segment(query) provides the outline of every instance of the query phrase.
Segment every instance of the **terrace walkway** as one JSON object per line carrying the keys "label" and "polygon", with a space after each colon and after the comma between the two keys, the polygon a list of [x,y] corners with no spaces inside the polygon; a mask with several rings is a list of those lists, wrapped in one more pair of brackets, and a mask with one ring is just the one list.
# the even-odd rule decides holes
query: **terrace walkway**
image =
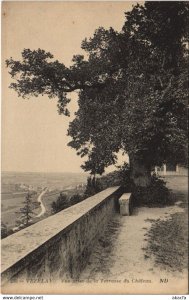
{"label": "terrace walkway", "polygon": [[[159,293],[161,290],[165,293],[176,293],[177,287],[180,294],[181,285],[183,285],[183,291],[187,292],[187,276],[185,269],[183,273],[178,271],[173,272],[165,265],[156,263],[154,253],[150,253],[146,251],[148,245],[149,231],[153,222],[157,221],[159,222],[169,220],[173,214],[180,213],[184,213],[184,209],[181,204],[185,203],[187,196],[187,177],[170,177],[168,180],[168,187],[173,189],[177,196],[179,201],[175,205],[161,208],[151,208],[143,207],[135,209],[132,216],[127,217],[116,214],[112,220],[108,224],[104,237],[100,239],[94,249],[87,266],[80,276],[80,280],[84,280],[84,282],[89,279],[95,282],[102,282],[112,283],[116,282],[125,283],[123,292],[134,293],[141,293],[146,292]],[[123,288],[122,284],[119,288]]]}
{"label": "terrace walkway", "polygon": [[132,216],[122,216],[117,213],[117,204],[122,192],[120,187],[109,188],[77,204],[33,225],[2,240],[2,256],[3,292],[12,293],[16,289],[26,293],[75,294],[164,294],[183,294],[187,293],[187,213],[187,176],[166,178],[175,195],[175,204],[171,206],[156,208],[141,207],[134,210]]}

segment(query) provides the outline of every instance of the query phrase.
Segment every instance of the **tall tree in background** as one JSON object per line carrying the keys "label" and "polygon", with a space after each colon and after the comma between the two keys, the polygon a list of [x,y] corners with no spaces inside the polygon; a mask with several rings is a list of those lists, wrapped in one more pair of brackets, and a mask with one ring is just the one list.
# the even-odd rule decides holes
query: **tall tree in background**
{"label": "tall tree in background", "polygon": [[87,54],[87,60],[81,55],[74,56],[72,65],[69,69],[62,63],[53,60],[53,55],[40,49],[33,51],[26,49],[22,52],[23,61],[16,61],[12,59],[7,60],[7,65],[10,69],[10,75],[17,80],[11,84],[11,88],[15,89],[21,97],[42,95],[46,94],[51,98],[57,97],[59,114],[70,115],[66,105],[70,100],[66,94],[79,89],[79,97],[78,101],[79,107],[75,118],[70,125],[67,133],[73,138],[69,145],[77,150],[78,155],[89,158],[83,166],[83,170],[90,171],[91,175],[103,174],[105,167],[116,163],[117,153],[121,151],[129,155],[132,178],[136,186],[148,186],[151,181],[151,167],[156,164],[160,165],[165,161],[185,162],[187,150],[187,104],[188,85],[186,80],[188,69],[188,50],[186,46],[188,15],[188,2],[147,2],[143,5],[136,4],[131,11],[125,14],[126,20],[121,32],[116,32],[112,27],[108,30],[101,28],[96,30],[93,37],[83,41],[81,47]]}
{"label": "tall tree in background", "polygon": [[19,219],[16,221],[17,225],[25,227],[29,226],[32,219],[34,213],[33,210],[34,209],[32,201],[32,194],[28,192],[26,196],[24,201],[23,202],[24,206],[17,212],[15,213],[20,215]]}
{"label": "tall tree in background", "polygon": [[100,183],[99,179],[94,176],[92,177],[88,177],[87,180],[86,188],[84,194],[84,198],[86,198],[90,197],[94,195],[102,190],[102,187]]}

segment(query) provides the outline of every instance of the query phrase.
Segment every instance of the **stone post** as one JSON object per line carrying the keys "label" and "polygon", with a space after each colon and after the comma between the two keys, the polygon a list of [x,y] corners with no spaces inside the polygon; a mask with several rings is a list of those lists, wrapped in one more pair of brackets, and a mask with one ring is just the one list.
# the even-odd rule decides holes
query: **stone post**
{"label": "stone post", "polygon": [[155,173],[157,176],[158,172],[158,168],[159,167],[155,166]]}
{"label": "stone post", "polygon": [[120,214],[123,216],[129,216],[131,211],[130,212],[131,208],[131,202],[130,204],[131,193],[125,193],[120,197],[119,201],[120,207]]}
{"label": "stone post", "polygon": [[163,164],[163,174],[166,175],[166,164]]}

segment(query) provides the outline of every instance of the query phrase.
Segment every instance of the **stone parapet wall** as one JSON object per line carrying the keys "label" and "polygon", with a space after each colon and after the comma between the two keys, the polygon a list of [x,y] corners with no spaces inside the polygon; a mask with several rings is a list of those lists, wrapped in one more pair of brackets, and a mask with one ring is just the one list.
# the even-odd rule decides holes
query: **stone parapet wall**
{"label": "stone parapet wall", "polygon": [[1,268],[2,276],[2,285],[12,281],[33,280],[42,278],[54,281],[61,279],[71,278],[76,279],[81,271],[84,267],[93,248],[95,242],[102,233],[112,215],[116,210],[118,199],[121,196],[122,192],[120,187],[111,187],[79,203],[60,212],[22,230],[2,240],[1,246],[2,262]]}

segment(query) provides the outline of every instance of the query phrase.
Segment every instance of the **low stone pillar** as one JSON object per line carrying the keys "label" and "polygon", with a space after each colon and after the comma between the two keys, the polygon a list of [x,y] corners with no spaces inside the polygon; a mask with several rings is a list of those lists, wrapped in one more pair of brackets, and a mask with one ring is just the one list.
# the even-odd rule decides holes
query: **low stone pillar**
{"label": "low stone pillar", "polygon": [[159,167],[155,166],[155,174],[158,175],[158,168]]}
{"label": "low stone pillar", "polygon": [[123,216],[129,216],[131,213],[131,193],[125,193],[120,197],[119,201],[120,207],[120,214]]}
{"label": "low stone pillar", "polygon": [[167,170],[166,165],[167,164],[163,164],[163,175],[166,175]]}

